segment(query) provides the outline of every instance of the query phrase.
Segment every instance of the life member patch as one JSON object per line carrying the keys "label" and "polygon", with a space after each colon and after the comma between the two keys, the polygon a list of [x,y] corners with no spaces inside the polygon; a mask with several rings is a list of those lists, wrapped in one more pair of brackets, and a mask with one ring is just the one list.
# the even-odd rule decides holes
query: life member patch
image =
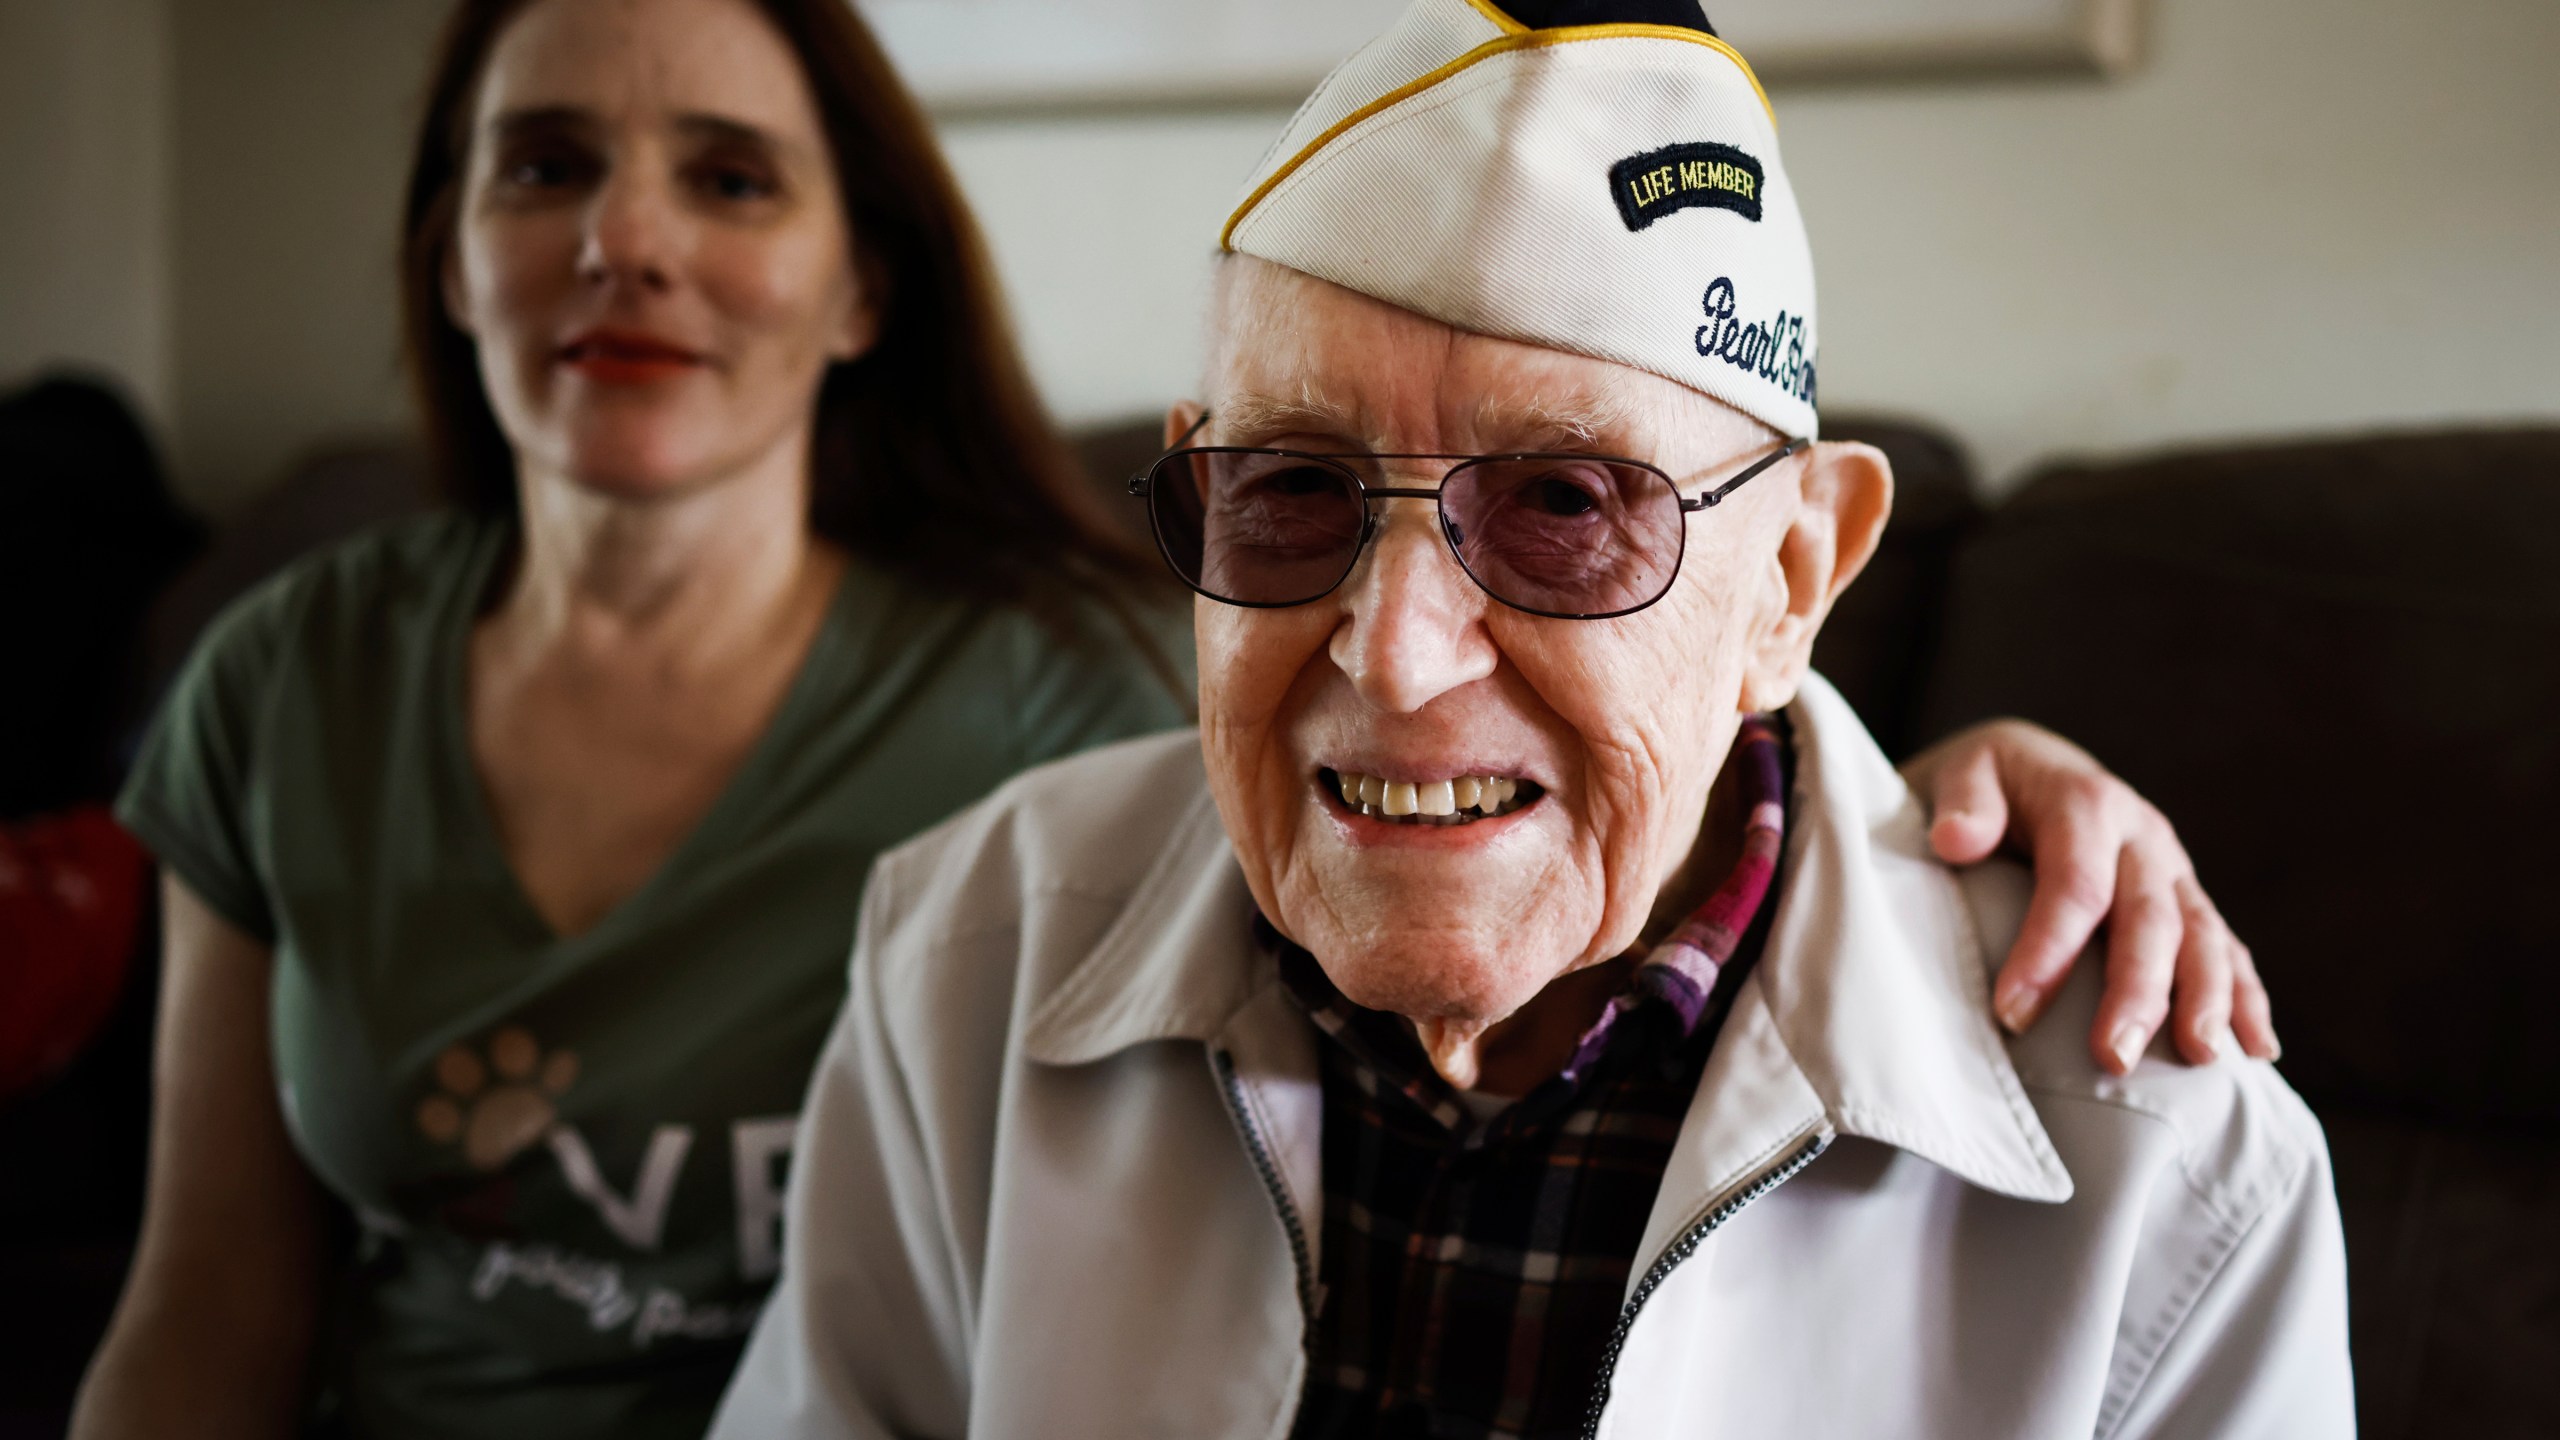
{"label": "life member patch", "polygon": [[1716,143],[1688,143],[1645,152],[1617,162],[1608,172],[1613,199],[1629,230],[1639,231],[1676,211],[1710,206],[1732,211],[1755,223],[1762,218],[1762,192],[1766,176],[1759,162],[1738,148]]}

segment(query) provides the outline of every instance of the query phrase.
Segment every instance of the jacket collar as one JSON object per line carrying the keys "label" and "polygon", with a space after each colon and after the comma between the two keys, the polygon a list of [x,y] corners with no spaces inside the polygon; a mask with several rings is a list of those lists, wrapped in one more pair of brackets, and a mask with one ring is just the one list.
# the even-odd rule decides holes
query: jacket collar
{"label": "jacket collar", "polygon": [[1163,1040],[1211,1041],[1260,990],[1278,983],[1276,962],[1251,937],[1252,901],[1210,796],[1196,745],[1183,746],[1176,769],[1161,777],[1166,797],[1188,796],[1151,867],[1089,956],[1033,1012],[1026,1025],[1024,1053],[1035,1062],[1062,1065],[1089,1064],[1136,1045]]}
{"label": "jacket collar", "polygon": [[[1839,693],[1810,674],[1794,706],[1797,773],[1783,885],[1766,950],[1747,989],[1757,988],[1757,1005],[1728,1019],[1746,1031],[1760,1025],[1816,1097],[1831,1128],[1910,1151],[1984,1188],[2028,1200],[2061,1201],[2072,1194],[2071,1181],[2027,1097],[1989,1008],[1991,954],[1962,880],[1930,852],[1926,813]],[[1750,1061],[1746,1047],[1737,1046],[1737,1070]]]}
{"label": "jacket collar", "polygon": [[[2068,1199],[2072,1184],[2026,1097],[1990,1014],[1986,948],[1959,880],[1929,853],[1924,813],[1845,701],[1813,674],[1790,712],[1798,760],[1780,904],[1766,948],[1720,1039],[1702,1089],[1718,1103],[1694,1108],[1673,1166],[1701,1184],[1815,1129],[1873,1139],[1911,1152],[1990,1190],[2035,1201]],[[1277,978],[1275,963],[1250,937],[1250,900],[1191,747],[1161,793],[1190,795],[1148,873],[1090,955],[1029,1017],[1023,1045],[1033,1061],[1074,1066],[1160,1039],[1211,1042]]]}

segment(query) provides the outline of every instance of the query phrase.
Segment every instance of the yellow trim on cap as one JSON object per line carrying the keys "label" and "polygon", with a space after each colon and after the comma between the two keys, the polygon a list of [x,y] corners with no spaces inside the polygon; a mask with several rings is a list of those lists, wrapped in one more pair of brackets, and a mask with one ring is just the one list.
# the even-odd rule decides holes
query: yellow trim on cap
{"label": "yellow trim on cap", "polygon": [[[1259,184],[1223,225],[1219,242],[1220,251],[1233,251],[1232,236],[1243,219],[1273,190],[1324,147],[1361,122],[1431,88],[1482,61],[1515,51],[1537,49],[1589,40],[1621,38],[1666,39],[1702,45],[1726,56],[1744,73],[1775,129],[1774,109],[1748,61],[1723,39],[1683,27],[1638,23],[1617,23],[1538,30],[1523,29],[1513,20],[1511,32],[1487,42],[1360,107],[1333,124]],[[1469,0],[1471,6],[1498,19],[1508,20],[1483,0]]]}

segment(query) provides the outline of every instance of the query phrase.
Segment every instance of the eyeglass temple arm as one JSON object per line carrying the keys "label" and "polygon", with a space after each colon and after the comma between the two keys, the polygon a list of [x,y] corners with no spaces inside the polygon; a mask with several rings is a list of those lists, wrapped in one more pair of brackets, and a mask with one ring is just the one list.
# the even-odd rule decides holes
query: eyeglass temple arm
{"label": "eyeglass temple arm", "polygon": [[1715,489],[1704,493],[1693,500],[1687,499],[1679,501],[1683,512],[1693,512],[1715,506],[1753,478],[1788,458],[1809,448],[1813,442],[1809,437],[1794,437],[1776,452],[1754,463]]}
{"label": "eyeglass temple arm", "polygon": [[1186,445],[1210,421],[1210,412],[1204,409],[1197,419],[1178,438],[1143,469],[1130,477],[1127,482],[1127,492],[1133,496],[1143,497],[1149,493],[1149,479],[1156,465],[1162,462],[1163,458]]}

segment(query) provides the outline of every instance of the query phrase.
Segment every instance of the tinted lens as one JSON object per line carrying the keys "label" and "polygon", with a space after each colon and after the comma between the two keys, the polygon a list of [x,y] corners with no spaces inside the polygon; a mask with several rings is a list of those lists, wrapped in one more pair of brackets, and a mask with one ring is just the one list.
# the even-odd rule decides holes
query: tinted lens
{"label": "tinted lens", "polygon": [[1187,583],[1216,598],[1243,605],[1277,606],[1309,602],[1334,588],[1356,559],[1365,517],[1357,483],[1348,471],[1315,458],[1268,451],[1188,450],[1166,455],[1150,475],[1150,517],[1165,557]]}
{"label": "tinted lens", "polygon": [[1601,617],[1639,609],[1665,593],[1680,563],[1686,529],[1676,490],[1664,475],[1641,465],[1582,457],[1487,458],[1452,470],[1443,487],[1442,504],[1460,560],[1487,591],[1513,607],[1556,616]]}

